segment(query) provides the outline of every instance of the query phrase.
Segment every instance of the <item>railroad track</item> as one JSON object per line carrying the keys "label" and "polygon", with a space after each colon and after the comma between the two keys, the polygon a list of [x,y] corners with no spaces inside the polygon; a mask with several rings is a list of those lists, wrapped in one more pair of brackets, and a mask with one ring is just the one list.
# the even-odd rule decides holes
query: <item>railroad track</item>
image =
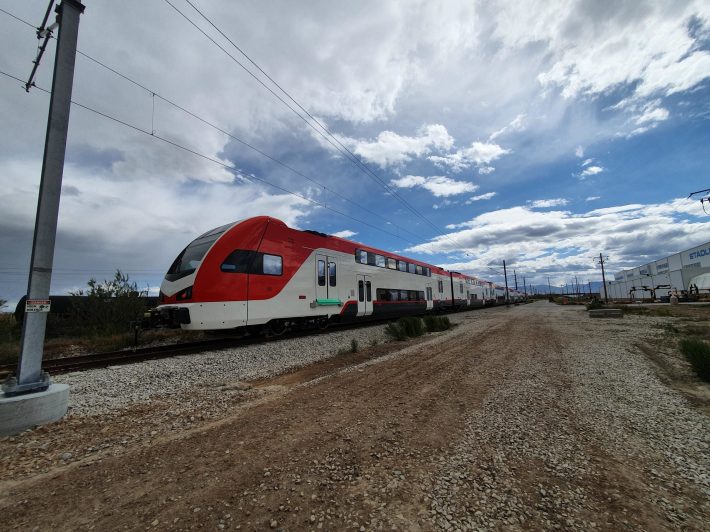
{"label": "railroad track", "polygon": [[[218,338],[194,342],[148,347],[82,355],[52,359],[44,359],[41,368],[52,375],[138,362],[154,359],[165,358],[220,349],[240,347],[266,342],[311,335],[325,334],[348,329],[370,326],[380,324],[371,322],[343,325],[323,330],[310,329],[299,331],[291,331],[280,336],[266,337],[255,335],[251,336]],[[8,375],[16,371],[16,364],[0,365],[0,382],[4,380]]]}
{"label": "railroad track", "polygon": [[[250,337],[242,338],[227,338],[206,340],[202,341],[142,348],[90,354],[60,358],[43,360],[42,369],[52,374],[57,374],[138,362],[147,360],[172,357],[185,354],[192,354],[210,350],[234,347],[255,343],[255,339]],[[4,380],[5,377],[16,370],[16,364],[0,365],[0,380]]]}

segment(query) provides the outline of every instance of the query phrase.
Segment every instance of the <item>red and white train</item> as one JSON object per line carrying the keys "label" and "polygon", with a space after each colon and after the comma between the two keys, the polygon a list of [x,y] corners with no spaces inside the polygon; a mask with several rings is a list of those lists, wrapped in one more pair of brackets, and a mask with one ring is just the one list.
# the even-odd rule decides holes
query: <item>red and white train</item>
{"label": "red and white train", "polygon": [[[434,311],[496,304],[505,300],[505,290],[490,282],[340,238],[309,230],[297,230],[272,217],[260,216],[239,221],[208,231],[191,242],[177,257],[168,271],[161,286],[157,312],[164,324],[191,330],[231,329],[245,327],[252,331],[268,331],[277,335],[287,329],[314,326],[323,327],[331,323],[416,315]],[[520,294],[511,290],[508,298],[514,301],[520,298]]]}

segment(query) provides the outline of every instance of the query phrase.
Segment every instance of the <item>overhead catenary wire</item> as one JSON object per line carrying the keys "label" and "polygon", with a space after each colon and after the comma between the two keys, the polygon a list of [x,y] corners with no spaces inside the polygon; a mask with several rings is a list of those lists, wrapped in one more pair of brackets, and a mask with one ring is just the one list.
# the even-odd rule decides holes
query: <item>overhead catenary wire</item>
{"label": "overhead catenary wire", "polygon": [[[376,174],[353,153],[325,126],[318,121],[300,104],[269,76],[208,18],[192,4],[188,2],[204,19],[254,65],[292,101],[308,116],[310,120],[304,116],[248,68],[174,5],[170,0],[164,0],[168,5],[216,46],[221,50],[254,79],[295,114],[307,125],[322,137],[342,155],[353,163],[362,171],[381,185],[390,194],[403,204],[409,210],[429,225],[440,235],[445,235],[438,227],[404,199],[381,178]],[[318,126],[314,125],[314,121]]]}
{"label": "overhead catenary wire", "polygon": [[[466,256],[474,256],[460,247],[449,235],[444,233],[434,224],[413,207],[363,163],[329,130],[295,100],[255,62],[188,0],[189,4],[223,36],[307,115],[327,133],[325,134],[319,131],[304,117],[212,38],[169,1],[165,0],[170,6],[263,86],[345,157],[381,183],[390,194],[400,200],[407,208],[434,228],[439,235],[450,242]],[[371,210],[333,190],[233,135],[218,126],[159,94],[115,69],[77,49],[78,54],[99,65],[178,109],[212,127],[277,164],[318,185],[343,200],[378,217],[394,227],[419,239],[425,239],[394,223]],[[249,179],[244,173],[215,159],[156,135],[143,129],[72,101],[72,103],[141,132],[155,137],[162,141],[238,173],[241,177]],[[399,235],[385,230],[331,208],[326,205],[273,184],[263,179],[251,176],[255,179],[301,198],[353,220],[411,244],[416,243]],[[32,24],[0,8],[3,13],[28,26],[34,28]],[[335,145],[326,134],[341,146]]]}
{"label": "overhead catenary wire", "polygon": [[[93,108],[72,100],[71,103],[77,107],[84,109],[135,131],[139,132],[208,161],[212,162],[232,172],[242,178],[251,181],[258,181],[290,195],[292,195],[310,203],[323,208],[358,223],[407,242],[414,244],[415,243],[403,237],[333,208],[325,205],[318,201],[293,191],[252,174],[247,174],[238,169],[208,155],[204,154],[171,140],[132,124]],[[21,78],[0,70],[0,74],[17,81],[23,82]],[[50,91],[39,86],[34,87],[49,95]]]}
{"label": "overhead catenary wire", "polygon": [[401,196],[345,145],[338,138],[330,129],[315,117],[292,96],[227,35],[190,0],[185,0],[201,17],[225,39],[309,118],[307,119],[290,105],[256,75],[218,43],[193,21],[181,11],[169,0],[163,0],[174,10],[227,55],[255,80],[285,105],[310,127],[339,151],[342,155],[353,163],[369,177],[377,182],[390,194],[403,204],[409,210],[426,223],[440,236],[448,240],[455,246],[459,247],[463,254],[472,257],[472,255],[464,250],[448,235]]}
{"label": "overhead catenary wire", "polygon": [[[136,86],[150,94],[152,102],[151,132],[155,131],[153,122],[155,110],[153,101],[157,98],[212,128],[274,163],[319,186],[325,191],[354,206],[382,220],[393,227],[418,239],[425,240],[425,238],[405,228],[386,218],[377,212],[323,184],[311,177],[227,131],[221,127],[170,99],[103,62],[78,49],[77,54],[96,64],[128,82]],[[26,25],[33,28],[32,24],[0,8],[0,11]],[[404,240],[410,243],[415,242]]]}

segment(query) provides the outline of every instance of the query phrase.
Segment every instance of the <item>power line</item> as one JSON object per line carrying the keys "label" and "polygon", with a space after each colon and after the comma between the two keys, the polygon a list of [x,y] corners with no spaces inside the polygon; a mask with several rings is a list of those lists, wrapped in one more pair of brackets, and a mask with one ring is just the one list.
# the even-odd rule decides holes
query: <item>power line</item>
{"label": "power line", "polygon": [[[268,185],[281,191],[299,198],[361,224],[407,242],[414,243],[396,234],[349,215],[343,212],[328,206],[320,202],[297,193],[252,174],[248,175],[236,168],[216,159],[149,131],[145,130],[138,126],[134,125],[95,109],[72,100],[73,105],[91,112],[138,132],[142,133],[165,143],[223,167],[237,175],[247,180],[255,180]],[[0,70],[0,74],[12,79],[22,82],[20,78]],[[39,90],[48,94],[50,91],[38,86],[34,86]]]}
{"label": "power line", "polygon": [[[426,240],[420,235],[416,234],[384,217],[380,214],[326,186],[307,175],[232,134],[215,124],[156,92],[146,86],[97,59],[77,49],[78,54],[149,93],[152,97],[156,97],[170,105],[207,125],[282,167],[319,186],[324,190],[345,201],[381,219],[401,231],[421,240]],[[30,23],[0,8],[0,11],[29,26],[34,27]],[[415,242],[404,240],[411,243]]]}
{"label": "power line", "polygon": [[305,123],[315,131],[337,150],[342,155],[353,163],[369,177],[379,183],[388,192],[396,198],[412,212],[432,227],[439,235],[446,236],[438,227],[404,199],[381,178],[376,174],[345,146],[339,140],[329,129],[317,120],[300,104],[267,74],[222,31],[207,17],[190,2],[186,0],[199,14],[233,46],[253,64],[312,120],[322,128],[323,132],[314,126],[312,122],[302,115],[235,57],[226,50],[185,14],[181,11],[169,0],[164,0],[167,4],[228,56],[254,79],[287,107]]}

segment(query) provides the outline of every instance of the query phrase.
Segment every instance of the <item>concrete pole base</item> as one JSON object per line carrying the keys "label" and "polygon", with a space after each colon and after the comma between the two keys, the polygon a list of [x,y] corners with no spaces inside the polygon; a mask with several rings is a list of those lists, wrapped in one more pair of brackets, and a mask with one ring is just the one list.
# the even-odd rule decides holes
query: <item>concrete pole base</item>
{"label": "concrete pole base", "polygon": [[19,433],[29,428],[59,420],[66,414],[68,408],[69,386],[65,384],[53,384],[45,391],[9,397],[0,396],[0,436],[7,436]]}

